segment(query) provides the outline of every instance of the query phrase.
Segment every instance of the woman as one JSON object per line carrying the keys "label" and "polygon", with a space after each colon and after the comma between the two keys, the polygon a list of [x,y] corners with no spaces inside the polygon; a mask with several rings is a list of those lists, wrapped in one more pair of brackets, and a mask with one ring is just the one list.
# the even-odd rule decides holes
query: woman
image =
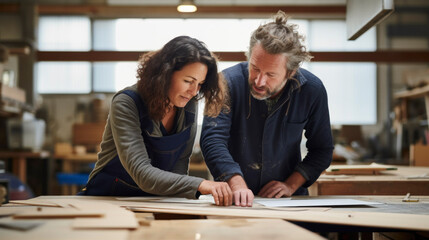
{"label": "woman", "polygon": [[161,50],[142,55],[137,73],[138,83],[119,92],[113,98],[97,162],[94,169],[91,173],[87,185],[80,194],[85,195],[136,196],[169,195],[190,198],[198,198],[200,194],[212,194],[217,205],[232,205],[232,193],[227,183],[210,181],[200,178],[187,175],[191,155],[196,133],[197,119],[197,100],[205,96],[206,107],[205,114],[209,116],[216,116],[223,108],[226,96],[226,84],[218,77],[216,60],[203,43],[196,39],[185,36],[181,36],[170,40]]}

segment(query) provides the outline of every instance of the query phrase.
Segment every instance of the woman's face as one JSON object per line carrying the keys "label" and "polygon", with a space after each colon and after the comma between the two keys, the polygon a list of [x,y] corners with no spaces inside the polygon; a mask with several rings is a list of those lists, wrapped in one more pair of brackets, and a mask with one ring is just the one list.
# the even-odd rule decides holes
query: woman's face
{"label": "woman's face", "polygon": [[177,107],[184,107],[189,101],[191,99],[196,96],[202,84],[204,83],[208,70],[206,65],[199,62],[195,62],[186,65],[180,70],[173,73],[171,81],[171,85],[168,94],[169,99],[171,104]]}

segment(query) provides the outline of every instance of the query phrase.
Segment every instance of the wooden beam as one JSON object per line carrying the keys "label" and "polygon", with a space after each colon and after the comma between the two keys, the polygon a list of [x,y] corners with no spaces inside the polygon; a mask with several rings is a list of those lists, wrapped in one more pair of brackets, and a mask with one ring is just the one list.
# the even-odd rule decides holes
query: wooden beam
{"label": "wooden beam", "polygon": [[[362,52],[310,52],[314,57],[311,62],[365,62],[388,63],[429,63],[429,51],[408,51],[384,50],[386,51]],[[38,51],[36,54],[37,61],[88,61],[92,62],[97,61],[137,61],[140,55],[144,54],[146,52],[132,51],[98,51],[78,52]],[[246,61],[246,58],[243,52],[213,52],[223,61]]]}
{"label": "wooden beam", "polygon": [[13,13],[18,14],[20,11],[20,5],[16,3],[14,4],[0,4],[0,13]]}
{"label": "wooden beam", "polygon": [[140,55],[144,54],[146,52],[130,51],[94,51],[72,52],[67,52],[45,51],[37,51],[37,61],[88,61],[92,62],[97,61],[134,61],[138,60]]}
{"label": "wooden beam", "polygon": [[[147,17],[147,15],[153,16],[155,15],[165,17],[190,17],[206,15],[231,15],[231,17],[237,17],[237,15],[250,14],[273,14],[279,10],[281,10],[291,15],[299,15],[306,14],[310,18],[314,18],[312,15],[318,16],[323,15],[330,15],[344,18],[346,13],[346,5],[256,5],[206,5],[198,6],[197,12],[189,14],[178,13],[175,5],[164,6],[148,5],[128,6],[106,5],[93,5],[87,4],[83,5],[69,4],[47,4],[37,5],[39,14],[44,15],[87,15],[95,17]],[[0,12],[5,13],[19,13],[20,4],[16,3],[10,3],[8,4],[0,4]]]}
{"label": "wooden beam", "polygon": [[119,6],[97,5],[39,5],[39,15],[87,15],[92,17],[111,18],[128,18],[157,17],[180,18],[211,17],[229,17],[234,18],[246,16],[249,17],[256,17],[261,16],[266,17],[276,13],[279,9],[294,17],[301,16],[305,16],[308,18],[324,17],[345,18],[346,9],[345,5],[314,6],[298,5],[288,6],[284,5],[274,6],[248,6],[244,5],[202,6],[198,6],[197,12],[193,13],[181,13],[177,12],[176,6]]}
{"label": "wooden beam", "polygon": [[314,57],[311,61],[318,62],[365,62],[388,63],[429,63],[429,50],[416,51],[384,50],[383,51],[365,52],[310,52]]}

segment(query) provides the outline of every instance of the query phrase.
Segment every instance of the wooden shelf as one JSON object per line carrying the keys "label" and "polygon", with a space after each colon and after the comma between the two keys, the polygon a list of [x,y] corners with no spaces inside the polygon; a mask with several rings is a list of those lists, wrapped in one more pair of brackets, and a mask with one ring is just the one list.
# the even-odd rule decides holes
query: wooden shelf
{"label": "wooden shelf", "polygon": [[411,98],[415,98],[424,97],[424,96],[429,94],[429,85],[426,85],[426,86],[418,88],[415,88],[411,90],[402,91],[394,94],[394,97],[397,99]]}
{"label": "wooden shelf", "polygon": [[403,157],[402,148],[402,140],[404,136],[404,125],[409,122],[408,115],[408,110],[409,102],[413,99],[419,98],[423,98],[425,103],[426,121],[428,122],[427,126],[429,126],[429,85],[426,86],[415,88],[411,90],[401,91],[394,94],[394,98],[400,101],[400,105],[394,109],[397,116],[396,126],[397,136],[397,154],[396,152],[397,157]]}
{"label": "wooden shelf", "polygon": [[25,91],[21,89],[14,87],[10,87],[6,85],[0,83],[0,115],[3,116],[11,116],[18,115],[22,112],[23,104],[24,106],[26,100]]}

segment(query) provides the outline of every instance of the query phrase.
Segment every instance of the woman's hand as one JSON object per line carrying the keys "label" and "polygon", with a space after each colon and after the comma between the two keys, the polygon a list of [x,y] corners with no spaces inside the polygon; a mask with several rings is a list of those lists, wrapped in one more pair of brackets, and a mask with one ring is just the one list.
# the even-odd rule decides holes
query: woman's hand
{"label": "woman's hand", "polygon": [[228,184],[229,183],[223,182],[216,182],[207,180],[203,180],[200,185],[199,184],[198,191],[202,194],[212,194],[213,197],[216,205],[221,206],[228,206],[232,205],[232,193],[231,189]]}

